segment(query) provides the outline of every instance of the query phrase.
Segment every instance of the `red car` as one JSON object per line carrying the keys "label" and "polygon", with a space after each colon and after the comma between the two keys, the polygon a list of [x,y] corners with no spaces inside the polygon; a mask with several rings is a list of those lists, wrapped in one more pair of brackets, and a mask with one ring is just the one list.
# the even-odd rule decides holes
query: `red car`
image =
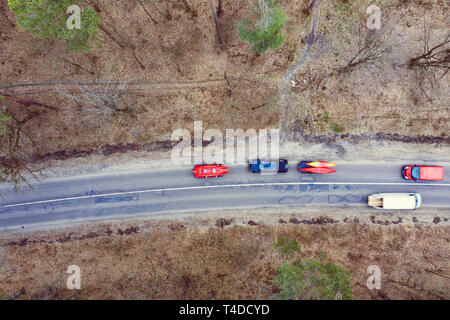
{"label": "red car", "polygon": [[403,178],[410,180],[444,180],[444,168],[441,166],[434,166],[412,165],[408,165],[403,167],[402,172]]}
{"label": "red car", "polygon": [[224,166],[220,164],[205,164],[201,165],[195,165],[192,172],[195,178],[201,178],[220,177],[222,176],[228,173],[229,173],[228,167]]}

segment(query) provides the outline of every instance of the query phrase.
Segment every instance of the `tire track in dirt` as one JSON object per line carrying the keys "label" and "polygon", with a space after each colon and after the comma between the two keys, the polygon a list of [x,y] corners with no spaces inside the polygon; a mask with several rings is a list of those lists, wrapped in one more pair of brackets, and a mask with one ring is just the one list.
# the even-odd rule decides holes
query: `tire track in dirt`
{"label": "tire track in dirt", "polygon": [[96,89],[103,91],[107,86],[111,89],[126,84],[126,88],[122,92],[126,94],[143,94],[151,92],[160,93],[173,92],[192,89],[215,88],[220,88],[233,89],[238,87],[237,82],[257,83],[260,85],[273,87],[272,84],[265,82],[260,79],[256,79],[236,77],[225,77],[216,79],[200,80],[161,81],[154,80],[152,81],[131,81],[127,82],[123,81],[99,81],[95,82],[79,81],[58,81],[21,83],[8,85],[0,86],[0,93],[15,95],[47,93],[52,92],[57,93],[59,89],[63,88],[65,92],[74,93],[79,92],[79,86],[87,86],[91,88],[95,91]]}
{"label": "tire track in dirt", "polygon": [[210,87],[228,87],[229,85],[228,80],[224,78],[222,79],[218,79],[191,81],[187,80],[183,81],[131,81],[127,83],[120,81],[112,81],[108,82],[102,81],[95,82],[75,81],[74,82],[58,81],[35,83],[22,83],[9,85],[0,87],[0,92],[7,92],[10,94],[34,94],[46,92],[57,92],[59,88],[63,88],[67,92],[74,93],[79,91],[79,86],[88,86],[94,90],[103,90],[105,86],[115,87],[126,84],[126,89],[122,92],[129,94],[136,94],[150,92],[167,92],[178,91],[188,89],[192,89]]}
{"label": "tire track in dirt", "polygon": [[315,8],[315,12],[313,20],[311,27],[309,34],[308,32],[307,44],[297,63],[292,67],[288,69],[282,81],[281,94],[281,99],[282,103],[285,107],[282,120],[281,121],[281,136],[283,137],[286,132],[288,125],[288,120],[291,109],[290,106],[290,99],[288,89],[288,84],[293,74],[298,71],[305,62],[306,62],[307,58],[315,39],[315,30],[317,22],[318,17],[320,12],[320,8],[321,0],[319,0],[311,6]]}

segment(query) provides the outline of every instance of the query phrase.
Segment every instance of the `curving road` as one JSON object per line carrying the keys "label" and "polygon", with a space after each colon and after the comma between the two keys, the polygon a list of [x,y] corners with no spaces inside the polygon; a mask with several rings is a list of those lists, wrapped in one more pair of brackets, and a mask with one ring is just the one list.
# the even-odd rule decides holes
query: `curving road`
{"label": "curving road", "polygon": [[[228,208],[250,208],[292,205],[299,206],[319,206],[336,207],[357,206],[371,210],[366,204],[367,195],[378,192],[420,192],[423,197],[423,207],[415,211],[419,214],[427,208],[450,208],[450,180],[448,176],[441,182],[413,182],[403,180],[400,175],[401,164],[359,163],[345,163],[339,162],[336,173],[328,175],[315,175],[299,174],[295,169],[296,163],[290,163],[289,173],[267,176],[256,175],[248,172],[246,166],[230,166],[230,173],[222,178],[204,179],[196,179],[192,177],[191,168],[152,170],[144,172],[119,172],[107,175],[91,175],[76,177],[51,179],[35,184],[33,190],[25,190],[17,193],[5,186],[0,188],[6,197],[0,203],[0,229],[14,228],[35,225],[42,226],[55,223],[68,223],[93,219],[121,218],[134,215],[154,215],[181,212],[197,213],[206,210],[218,210]],[[443,165],[449,168],[448,164],[433,163]]]}

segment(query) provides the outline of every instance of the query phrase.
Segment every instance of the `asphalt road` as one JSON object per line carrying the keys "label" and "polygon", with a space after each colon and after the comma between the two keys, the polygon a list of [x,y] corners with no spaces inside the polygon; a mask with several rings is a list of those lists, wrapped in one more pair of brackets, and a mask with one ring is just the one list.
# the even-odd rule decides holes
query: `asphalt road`
{"label": "asphalt road", "polygon": [[[0,229],[13,228],[24,226],[81,221],[140,215],[155,215],[176,212],[198,213],[205,210],[218,210],[228,208],[250,208],[293,205],[298,206],[322,206],[337,207],[356,206],[373,210],[367,207],[367,195],[379,192],[417,192],[422,194],[423,201],[422,208],[416,210],[417,215],[428,208],[450,208],[450,180],[448,176],[443,181],[431,182],[419,181],[415,182],[403,180],[400,173],[402,164],[359,163],[345,163],[339,162],[335,173],[326,175],[300,174],[295,170],[296,163],[290,163],[289,173],[265,176],[249,173],[246,166],[230,166],[230,173],[224,177],[208,179],[194,179],[191,173],[191,168],[178,169],[151,170],[144,172],[119,172],[107,175],[92,175],[68,178],[49,179],[35,184],[32,190],[28,189],[16,193],[7,186],[0,187],[0,191],[6,196],[0,203]],[[450,170],[447,164],[432,163],[446,167],[446,172]]]}

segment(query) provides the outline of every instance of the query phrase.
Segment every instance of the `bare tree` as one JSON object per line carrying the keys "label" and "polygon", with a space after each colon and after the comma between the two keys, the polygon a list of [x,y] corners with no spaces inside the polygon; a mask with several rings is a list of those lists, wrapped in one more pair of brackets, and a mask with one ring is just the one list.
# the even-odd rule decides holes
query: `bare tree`
{"label": "bare tree", "polygon": [[149,299],[154,299],[159,297],[167,288],[171,279],[171,276],[168,269],[169,262],[168,257],[165,250],[160,253],[155,253],[151,254],[150,251],[146,251],[144,266],[147,265],[145,268],[149,276],[148,282],[146,281],[142,282],[141,287],[143,284],[142,288],[147,295]]}
{"label": "bare tree", "polygon": [[2,114],[6,116],[2,118],[2,127],[3,129],[0,135],[0,182],[10,183],[16,192],[20,185],[24,183],[31,187],[28,181],[28,176],[31,176],[37,180],[42,177],[44,168],[41,167],[35,168],[29,165],[27,161],[29,157],[29,152],[30,148],[24,146],[28,143],[32,145],[32,149],[37,150],[36,145],[32,137],[23,127],[25,123],[33,117],[32,114],[21,120],[17,119],[14,115],[10,113],[4,108]]}
{"label": "bare tree", "polygon": [[123,97],[127,86],[130,82],[127,76],[125,79],[119,82],[112,82],[110,79],[106,80],[101,80],[91,83],[87,83],[78,81],[74,85],[72,92],[60,85],[57,90],[62,96],[75,102],[80,105],[85,106],[87,111],[93,113],[93,115],[102,115],[108,117],[112,117],[119,111],[129,111],[130,106]]}
{"label": "bare tree", "polygon": [[443,41],[430,49],[429,46],[429,37],[427,36],[425,37],[423,54],[420,55],[409,60],[408,65],[411,68],[434,68],[442,70],[445,75],[448,71],[450,66],[450,50],[449,46],[450,42],[450,32]]}
{"label": "bare tree", "polygon": [[424,18],[424,44],[422,53],[415,57],[409,59],[408,63],[408,67],[414,70],[420,91],[426,96],[428,100],[433,101],[428,91],[433,92],[439,89],[440,85],[439,80],[443,78],[448,73],[450,66],[450,33],[446,36],[444,40],[430,48],[430,34]]}
{"label": "bare tree", "polygon": [[379,33],[375,30],[368,30],[365,38],[363,43],[358,43],[358,51],[350,57],[345,66],[339,68],[337,73],[347,73],[353,71],[357,67],[363,65],[372,64],[380,60],[385,54],[389,52],[390,48],[385,42],[383,34]]}
{"label": "bare tree", "polygon": [[145,250],[145,258],[135,267],[133,271],[119,281],[132,288],[133,295],[134,295],[133,299],[156,299],[162,296],[168,287],[173,276],[170,273],[170,262],[165,250],[161,252],[157,252],[152,249]]}

